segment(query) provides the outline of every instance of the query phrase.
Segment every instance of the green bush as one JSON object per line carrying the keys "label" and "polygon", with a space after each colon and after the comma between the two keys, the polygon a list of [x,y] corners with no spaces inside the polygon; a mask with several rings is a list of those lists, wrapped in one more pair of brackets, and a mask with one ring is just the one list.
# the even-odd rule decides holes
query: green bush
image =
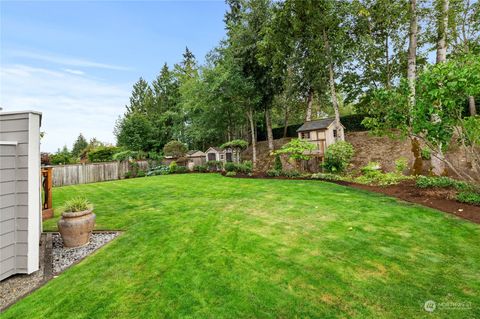
{"label": "green bush", "polygon": [[115,153],[112,157],[112,159],[116,161],[126,161],[130,159],[135,159],[138,153],[134,151],[126,150]]}
{"label": "green bush", "polygon": [[128,171],[124,174],[124,178],[127,179],[132,177],[132,175],[130,171]]}
{"label": "green bush", "polygon": [[354,154],[354,149],[352,145],[347,142],[341,141],[333,144],[328,147],[325,154],[325,159],[323,165],[324,169],[330,172],[341,172],[345,170],[348,166]]}
{"label": "green bush", "polygon": [[274,170],[278,171],[282,171],[283,168],[281,160],[280,155],[276,154],[278,155],[275,155]]}
{"label": "green bush", "polygon": [[171,156],[175,158],[181,157],[185,155],[186,154],[188,150],[187,146],[183,143],[179,141],[174,140],[169,142],[164,146],[163,151],[166,156]]}
{"label": "green bush", "polygon": [[371,174],[375,174],[375,173],[380,171],[381,167],[380,163],[371,161],[373,162],[370,162],[365,166],[361,168],[361,170],[362,174],[366,175]]}
{"label": "green bush", "polygon": [[210,160],[212,161],[207,161],[206,165],[207,165],[209,171],[217,171],[222,169],[223,167],[223,162],[214,160]]}
{"label": "green bush", "polygon": [[397,173],[402,174],[408,167],[408,159],[402,157],[398,159],[395,162],[396,169]]}
{"label": "green bush", "polygon": [[367,174],[360,176],[354,179],[355,182],[360,184],[373,185],[382,186],[395,185],[404,180],[412,179],[412,176],[407,176],[397,173],[388,172],[390,173],[384,173],[380,171],[372,171]]}
{"label": "green bush", "polygon": [[171,161],[173,162],[170,162],[169,167],[169,172],[171,173],[175,173],[178,165],[177,164],[175,161]]}
{"label": "green bush", "polygon": [[245,161],[242,163],[237,163],[229,162],[225,163],[224,168],[226,172],[230,172],[234,171],[234,172],[247,174],[252,172],[253,168],[253,165],[251,161]]}
{"label": "green bush", "polygon": [[113,159],[114,154],[118,152],[119,148],[118,147],[110,146],[100,146],[90,150],[87,155],[90,162],[105,162],[112,161]]}
{"label": "green bush", "polygon": [[312,174],[311,177],[312,179],[316,179],[332,181],[346,181],[350,179],[347,177],[336,174],[328,173],[314,173],[316,174]]}
{"label": "green bush", "polygon": [[422,148],[421,151],[421,158],[424,160],[430,160],[431,158],[431,151],[427,148]]}
{"label": "green bush", "polygon": [[185,166],[176,166],[175,171],[175,173],[179,173],[179,174],[183,173],[187,173],[188,172],[188,168]]}
{"label": "green bush", "polygon": [[458,189],[463,189],[467,188],[467,183],[459,181],[456,180],[445,176],[437,177],[418,176],[416,180],[416,186],[420,188],[448,188],[450,187]]}
{"label": "green bush", "polygon": [[145,171],[141,170],[140,169],[137,173],[136,177],[145,177],[146,175]]}
{"label": "green bush", "polygon": [[195,167],[194,165],[194,170],[195,172],[199,172],[202,173],[207,171],[207,166],[203,165],[196,165]]}
{"label": "green bush", "polygon": [[301,176],[300,172],[299,172],[296,170],[290,170],[286,171],[282,171],[281,174],[283,176],[290,178],[300,177]]}
{"label": "green bush", "polygon": [[50,155],[50,163],[53,165],[63,165],[75,163],[75,159],[73,158],[71,154],[68,150],[66,146],[64,146],[62,150],[58,149],[58,151],[54,154]]}
{"label": "green bush", "polygon": [[480,193],[471,191],[462,191],[456,196],[457,201],[474,205],[480,206]]}
{"label": "green bush", "polygon": [[233,177],[237,175],[238,174],[234,171],[231,171],[227,172],[225,176],[229,177]]}
{"label": "green bush", "polygon": [[237,165],[235,163],[231,162],[227,162],[226,164],[225,162],[224,168],[226,172],[230,172],[238,170],[237,169]]}
{"label": "green bush", "polygon": [[241,172],[247,174],[252,173],[253,169],[253,165],[252,161],[244,161],[243,163],[239,164],[237,164],[238,170],[236,171]]}
{"label": "green bush", "polygon": [[170,173],[170,169],[169,166],[164,165],[160,165],[150,169],[146,174],[147,176],[162,175],[166,175]]}
{"label": "green bush", "polygon": [[281,170],[272,169],[267,171],[266,170],[266,175],[270,177],[277,177],[281,175]]}

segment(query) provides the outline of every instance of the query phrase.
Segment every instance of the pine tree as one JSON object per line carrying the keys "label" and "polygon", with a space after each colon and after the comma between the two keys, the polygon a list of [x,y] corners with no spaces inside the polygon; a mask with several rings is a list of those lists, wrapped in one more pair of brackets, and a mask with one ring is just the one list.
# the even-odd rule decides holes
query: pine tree
{"label": "pine tree", "polygon": [[149,109],[151,108],[153,100],[153,96],[152,91],[147,81],[146,81],[141,77],[133,86],[132,96],[130,98],[130,105],[126,106],[127,110],[127,113],[140,112],[146,114]]}
{"label": "pine tree", "polygon": [[82,133],[80,133],[72,147],[71,155],[76,158],[79,157],[82,152],[86,147],[87,149],[88,144],[87,140],[85,138]]}

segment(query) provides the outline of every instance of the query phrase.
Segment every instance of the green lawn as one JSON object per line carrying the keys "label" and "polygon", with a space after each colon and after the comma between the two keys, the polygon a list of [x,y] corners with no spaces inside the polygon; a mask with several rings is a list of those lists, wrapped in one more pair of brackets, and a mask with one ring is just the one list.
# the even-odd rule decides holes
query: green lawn
{"label": "green lawn", "polygon": [[[144,178],[59,188],[53,192],[55,208],[71,196],[84,195],[94,203],[97,216],[97,229],[123,229],[123,235],[6,311],[1,318],[158,318],[169,317],[210,318],[409,318],[413,317],[480,318],[480,226],[431,209],[398,201],[394,199],[333,184],[313,181],[233,179],[211,174],[189,174]],[[437,309],[431,314],[424,311],[423,306],[428,299],[437,302]],[[43,227],[48,230],[56,230],[56,220],[48,220]],[[465,309],[446,309],[451,302],[463,304]]]}

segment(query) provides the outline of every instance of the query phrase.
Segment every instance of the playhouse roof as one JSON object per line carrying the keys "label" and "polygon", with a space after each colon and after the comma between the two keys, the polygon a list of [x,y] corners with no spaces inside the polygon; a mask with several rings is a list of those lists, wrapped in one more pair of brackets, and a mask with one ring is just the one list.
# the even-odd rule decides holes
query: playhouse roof
{"label": "playhouse roof", "polygon": [[322,119],[310,121],[305,122],[302,126],[297,129],[297,132],[308,131],[325,129],[329,127],[335,120],[335,118],[324,118],[326,119]]}

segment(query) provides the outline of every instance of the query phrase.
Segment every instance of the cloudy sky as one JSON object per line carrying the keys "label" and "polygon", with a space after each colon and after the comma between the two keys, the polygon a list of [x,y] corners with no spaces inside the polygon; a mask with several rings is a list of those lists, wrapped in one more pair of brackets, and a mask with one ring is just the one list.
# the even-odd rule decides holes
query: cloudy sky
{"label": "cloudy sky", "polygon": [[0,0],[0,106],[4,111],[33,110],[43,112],[42,129],[46,134],[42,142],[42,151],[54,152],[65,144],[70,148],[80,132],[89,139],[93,137],[105,142],[114,143],[113,129],[115,121],[124,111],[134,82],[141,76],[150,81],[155,78],[164,62],[172,65],[180,60],[187,45],[201,62],[207,52],[221,40],[225,33],[222,20],[226,7],[224,1],[65,1],[10,1]]}

